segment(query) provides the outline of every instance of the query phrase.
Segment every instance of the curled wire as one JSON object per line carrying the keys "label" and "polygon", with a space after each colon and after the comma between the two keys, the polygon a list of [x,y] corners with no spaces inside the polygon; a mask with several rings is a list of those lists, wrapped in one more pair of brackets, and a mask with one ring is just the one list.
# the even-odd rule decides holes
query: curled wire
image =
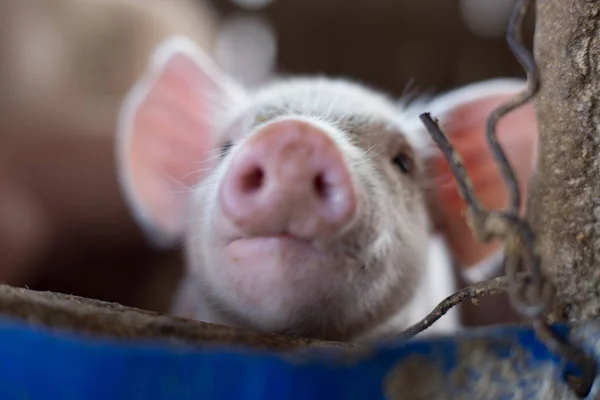
{"label": "curled wire", "polygon": [[[508,26],[507,41],[512,52],[527,73],[528,88],[496,108],[490,115],[486,123],[486,137],[509,192],[509,205],[505,211],[489,211],[483,207],[476,194],[460,157],[434,119],[428,112],[420,115],[421,120],[449,163],[461,196],[468,203],[467,216],[469,224],[479,240],[487,242],[493,239],[500,239],[506,241],[504,264],[509,297],[513,306],[521,315],[534,320],[534,328],[539,338],[553,351],[580,368],[582,375],[573,389],[580,395],[586,395],[591,389],[597,370],[596,362],[589,357],[574,344],[561,338],[551,330],[543,318],[554,294],[554,287],[542,274],[540,257],[536,250],[535,236],[528,222],[520,217],[521,197],[518,183],[512,168],[497,139],[496,126],[502,117],[531,100],[540,90],[540,78],[533,55],[524,47],[522,37],[523,21],[534,0],[517,0]],[[526,278],[520,279],[524,273]]]}
{"label": "curled wire", "polygon": [[509,21],[509,25],[507,33],[507,42],[512,53],[526,72],[528,85],[528,89],[495,109],[490,115],[487,121],[486,128],[486,137],[496,159],[505,182],[509,190],[509,210],[511,213],[518,214],[521,204],[521,199],[519,186],[509,162],[497,140],[496,129],[498,122],[502,117],[531,100],[539,90],[540,84],[539,74],[533,56],[526,48],[523,44],[523,23],[529,7],[534,3],[534,0],[519,0],[514,8]]}

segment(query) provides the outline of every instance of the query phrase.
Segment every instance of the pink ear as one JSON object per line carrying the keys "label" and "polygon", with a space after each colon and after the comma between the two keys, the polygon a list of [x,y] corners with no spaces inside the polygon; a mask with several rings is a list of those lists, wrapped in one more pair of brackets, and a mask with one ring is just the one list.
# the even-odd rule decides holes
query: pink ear
{"label": "pink ear", "polygon": [[199,174],[205,166],[203,162],[211,156],[215,138],[214,126],[215,102],[227,101],[227,97],[234,95],[235,86],[215,68],[201,50],[186,37],[172,37],[159,45],[153,56],[147,71],[130,92],[123,104],[117,134],[118,169],[122,186],[127,200],[135,216],[154,242],[159,245],[169,245],[182,236],[188,212],[191,190],[200,180]]}
{"label": "pink ear", "polygon": [[[503,180],[485,137],[485,124],[490,112],[526,87],[525,82],[511,79],[498,79],[470,85],[441,96],[432,103],[430,109],[433,117],[439,118],[441,126],[460,155],[472,181],[476,192],[485,206],[492,209],[500,209],[506,207],[508,200],[508,194]],[[499,247],[499,243],[484,245],[477,241],[467,225],[465,216],[466,206],[459,193],[448,164],[438,149],[428,159],[434,185],[431,193],[436,219],[437,229],[445,234],[456,258],[463,265],[473,265],[492,255]],[[521,191],[523,202],[527,195],[528,184],[535,166],[538,131],[534,110],[531,103],[510,113],[500,120],[497,129],[498,138],[516,174]]]}

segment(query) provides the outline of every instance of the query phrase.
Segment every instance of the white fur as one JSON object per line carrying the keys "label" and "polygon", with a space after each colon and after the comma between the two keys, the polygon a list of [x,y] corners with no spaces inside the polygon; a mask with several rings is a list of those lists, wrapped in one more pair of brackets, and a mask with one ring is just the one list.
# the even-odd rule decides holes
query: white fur
{"label": "white fur", "polygon": [[[457,286],[451,256],[443,238],[438,235],[432,235],[428,245],[428,262],[415,295],[410,303],[386,322],[357,338],[358,342],[376,340],[381,337],[387,337],[392,336],[420,321],[433,311],[436,306],[444,299],[456,292]],[[455,333],[461,327],[459,307],[454,307],[436,321],[426,330],[417,335],[424,336]]]}
{"label": "white fur", "polygon": [[[416,296],[411,306],[411,316],[410,323],[413,324],[421,320],[433,310],[442,300],[456,292],[457,288],[452,259],[443,237],[437,235],[433,235],[430,240],[428,253],[429,261],[418,293],[426,293],[430,296]],[[453,333],[460,325],[459,312],[459,308],[453,308],[432,325],[433,326],[424,333]]]}

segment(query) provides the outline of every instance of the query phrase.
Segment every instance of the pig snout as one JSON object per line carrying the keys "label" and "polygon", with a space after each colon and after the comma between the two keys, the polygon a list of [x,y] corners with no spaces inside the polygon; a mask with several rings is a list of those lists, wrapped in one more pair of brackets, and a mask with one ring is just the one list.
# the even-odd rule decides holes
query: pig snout
{"label": "pig snout", "polygon": [[321,128],[307,122],[295,120],[284,120],[271,123],[252,135],[235,153],[220,189],[220,201],[224,214],[234,222],[245,234],[257,236],[289,235],[304,239],[329,238],[342,230],[350,224],[356,211],[357,201],[350,173],[341,151],[335,140]]}

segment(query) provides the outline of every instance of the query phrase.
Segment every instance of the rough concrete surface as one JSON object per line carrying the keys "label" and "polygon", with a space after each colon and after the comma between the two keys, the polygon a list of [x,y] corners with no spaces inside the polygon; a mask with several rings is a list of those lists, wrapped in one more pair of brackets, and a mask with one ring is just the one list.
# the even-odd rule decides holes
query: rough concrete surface
{"label": "rough concrete surface", "polygon": [[0,315],[25,321],[33,327],[40,327],[64,329],[86,334],[109,337],[132,339],[146,338],[151,339],[164,339],[192,345],[205,345],[242,346],[254,349],[277,350],[290,350],[310,345],[329,346],[345,346],[341,344],[270,334],[258,333],[164,315],[111,303],[74,296],[49,292],[39,292],[0,284]]}
{"label": "rough concrete surface", "polygon": [[534,101],[540,128],[538,170],[529,215],[538,236],[544,271],[557,287],[556,301],[551,314],[552,319],[574,321],[600,317],[600,82],[600,2],[596,0],[539,0],[537,4],[537,23],[535,37],[535,55],[541,77],[541,90]]}

